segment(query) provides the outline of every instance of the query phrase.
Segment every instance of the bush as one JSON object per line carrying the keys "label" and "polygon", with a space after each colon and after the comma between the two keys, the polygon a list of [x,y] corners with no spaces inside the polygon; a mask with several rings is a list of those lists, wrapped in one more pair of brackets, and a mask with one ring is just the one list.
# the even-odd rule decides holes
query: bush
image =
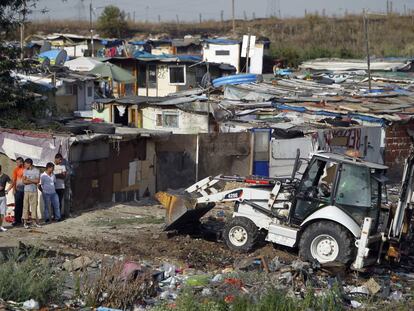
{"label": "bush", "polygon": [[63,275],[55,272],[52,268],[47,259],[40,258],[37,251],[33,250],[26,256],[22,256],[17,249],[0,259],[0,298],[7,300],[11,300],[21,302],[31,299],[37,300],[41,306],[51,302],[56,303],[60,302],[64,283]]}
{"label": "bush", "polygon": [[132,307],[138,302],[147,297],[155,296],[156,292],[156,287],[153,281],[151,273],[147,272],[138,273],[135,277],[131,277],[126,280],[122,278],[124,262],[118,262],[111,266],[107,265],[103,266],[99,275],[95,278],[91,278],[86,274],[82,276],[76,281],[78,289],[76,290],[80,297],[88,307],[94,307],[103,306],[111,308],[124,310]]}

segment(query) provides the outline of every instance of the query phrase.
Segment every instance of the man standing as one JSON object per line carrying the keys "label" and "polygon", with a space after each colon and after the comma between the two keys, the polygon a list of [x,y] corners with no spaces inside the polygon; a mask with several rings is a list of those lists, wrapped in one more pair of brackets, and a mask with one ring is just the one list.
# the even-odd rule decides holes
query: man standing
{"label": "man standing", "polygon": [[29,212],[31,211],[32,221],[33,219],[34,226],[39,228],[41,227],[38,222],[37,207],[38,209],[38,189],[37,187],[39,183],[39,170],[33,167],[33,160],[29,158],[24,161],[24,165],[25,169],[23,173],[24,192],[23,211],[23,216],[24,228],[28,229],[30,227],[28,226]]}
{"label": "man standing", "polygon": [[3,174],[1,164],[0,167],[0,232],[4,232],[8,230],[7,229],[3,227],[3,221],[4,217],[6,214],[7,205],[6,200],[6,195],[10,189],[11,188],[10,186],[8,190],[6,190],[6,184],[10,182],[11,182],[11,180],[9,176],[5,174]]}
{"label": "man standing", "polygon": [[23,201],[24,197],[24,189],[23,178],[24,166],[24,162],[23,158],[19,157],[16,160],[16,166],[13,172],[12,179],[12,186],[15,200],[14,215],[15,221],[11,224],[14,226],[20,225],[22,222]]}
{"label": "man standing", "polygon": [[40,180],[41,187],[44,201],[44,211],[45,221],[49,223],[49,207],[51,204],[54,215],[56,221],[60,221],[61,219],[60,211],[59,198],[55,188],[56,178],[53,173],[55,165],[52,162],[47,163],[45,172],[41,175]]}
{"label": "man standing", "polygon": [[63,162],[63,156],[59,153],[58,152],[55,156],[55,162],[54,171],[56,179],[55,186],[56,192],[59,198],[60,214],[61,215],[68,215],[67,207],[65,206],[64,206],[65,184],[65,180],[67,175],[67,171],[65,166]]}

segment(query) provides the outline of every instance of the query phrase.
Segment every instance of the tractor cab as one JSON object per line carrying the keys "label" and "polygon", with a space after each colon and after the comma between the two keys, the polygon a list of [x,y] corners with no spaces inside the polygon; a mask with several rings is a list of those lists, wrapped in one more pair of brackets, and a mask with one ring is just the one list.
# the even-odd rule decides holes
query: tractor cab
{"label": "tractor cab", "polygon": [[298,186],[296,194],[289,213],[289,222],[292,224],[301,225],[303,221],[320,209],[329,206],[335,206],[351,217],[361,227],[366,216],[378,220],[381,203],[383,185],[386,179],[384,176],[387,167],[382,165],[363,161],[359,159],[337,154],[327,153],[321,153],[313,156]]}

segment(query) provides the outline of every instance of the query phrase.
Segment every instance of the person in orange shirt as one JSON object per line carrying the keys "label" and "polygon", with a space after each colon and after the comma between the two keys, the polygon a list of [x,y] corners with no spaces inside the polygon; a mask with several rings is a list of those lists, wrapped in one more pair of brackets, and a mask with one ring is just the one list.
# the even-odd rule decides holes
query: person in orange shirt
{"label": "person in orange shirt", "polygon": [[13,171],[12,180],[12,186],[15,200],[15,204],[14,213],[15,219],[12,225],[17,226],[22,224],[23,201],[24,195],[24,186],[23,182],[24,162],[23,158],[19,157],[16,160],[16,167]]}

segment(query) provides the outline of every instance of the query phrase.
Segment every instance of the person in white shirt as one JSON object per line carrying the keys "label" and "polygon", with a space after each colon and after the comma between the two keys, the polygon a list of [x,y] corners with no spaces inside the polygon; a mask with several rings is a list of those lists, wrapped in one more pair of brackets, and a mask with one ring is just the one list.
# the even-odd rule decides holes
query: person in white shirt
{"label": "person in white shirt", "polygon": [[51,205],[54,212],[55,220],[60,221],[61,220],[60,211],[59,198],[56,192],[55,186],[56,178],[54,174],[54,168],[55,166],[52,162],[47,163],[45,172],[40,176],[41,191],[42,191],[44,203],[44,212],[45,222],[50,222],[49,213],[49,206]]}
{"label": "person in white shirt", "polygon": [[56,179],[55,185],[56,193],[58,194],[59,200],[60,210],[60,214],[61,216],[66,215],[68,215],[66,206],[64,206],[63,201],[65,193],[65,181],[67,174],[66,166],[64,165],[63,160],[63,156],[59,153],[58,152],[55,156],[54,164],[55,164],[54,172]]}

